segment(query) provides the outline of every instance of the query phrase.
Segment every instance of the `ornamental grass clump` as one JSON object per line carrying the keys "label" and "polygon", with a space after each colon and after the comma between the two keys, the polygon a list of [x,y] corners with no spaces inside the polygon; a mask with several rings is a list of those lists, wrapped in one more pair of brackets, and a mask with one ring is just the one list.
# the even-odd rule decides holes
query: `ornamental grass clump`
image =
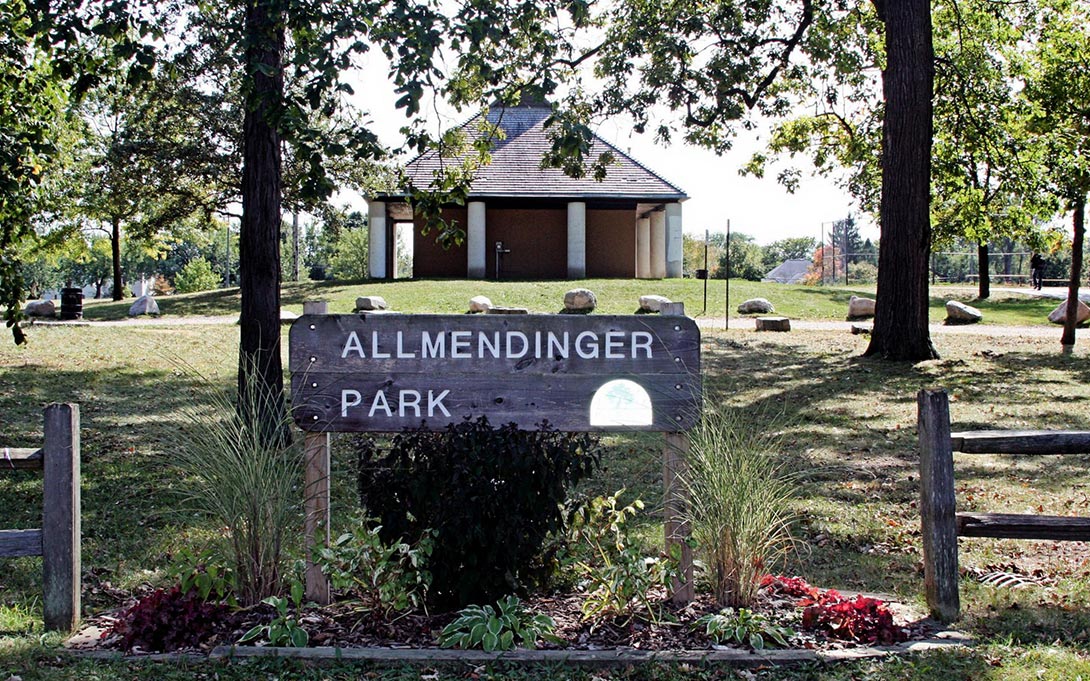
{"label": "ornamental grass clump", "polygon": [[[781,442],[774,419],[745,420],[739,411],[724,409],[706,413],[691,432],[685,483],[690,499],[689,520],[693,536],[711,574],[715,598],[721,606],[735,608],[752,607],[762,578],[773,564],[782,559],[793,543],[791,531],[794,515],[790,508],[795,489],[792,476],[785,471],[777,456]],[[753,426],[753,422],[764,423],[762,427]]]}
{"label": "ornamental grass clump", "polygon": [[290,421],[280,395],[271,395],[250,379],[240,387],[247,409],[239,410],[235,391],[219,391],[205,378],[204,385],[184,413],[187,423],[170,455],[182,476],[184,510],[210,518],[222,531],[222,540],[213,550],[222,554],[223,563],[233,568],[238,600],[243,606],[255,605],[264,599],[281,593],[286,538],[292,536],[301,524],[301,504],[302,458],[299,443],[290,441]]}

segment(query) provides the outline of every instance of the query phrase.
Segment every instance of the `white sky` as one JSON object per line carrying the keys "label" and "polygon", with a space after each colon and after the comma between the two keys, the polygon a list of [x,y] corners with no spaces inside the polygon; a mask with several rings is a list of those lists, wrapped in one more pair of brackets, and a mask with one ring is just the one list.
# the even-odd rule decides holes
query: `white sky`
{"label": "white sky", "polygon": [[[856,214],[862,238],[877,240],[879,231],[866,216],[860,216],[850,196],[830,180],[805,174],[796,193],[790,194],[776,182],[774,171],[762,179],[739,176],[738,170],[761,145],[758,131],[741,130],[732,150],[723,156],[678,142],[667,148],[653,143],[651,135],[633,133],[624,120],[613,120],[599,127],[597,134],[685,191],[690,197],[683,205],[683,222],[686,233],[703,236],[704,230],[724,232],[729,219],[732,231],[753,235],[761,245],[789,237],[810,236],[818,240],[822,233],[822,224]],[[372,52],[353,85],[356,91],[354,102],[360,109],[369,112],[374,130],[385,144],[396,146],[401,140],[398,130],[405,122],[403,114],[395,108],[394,86],[387,80],[385,59]],[[447,106],[431,116],[437,132],[461,123],[476,112],[455,112]]]}

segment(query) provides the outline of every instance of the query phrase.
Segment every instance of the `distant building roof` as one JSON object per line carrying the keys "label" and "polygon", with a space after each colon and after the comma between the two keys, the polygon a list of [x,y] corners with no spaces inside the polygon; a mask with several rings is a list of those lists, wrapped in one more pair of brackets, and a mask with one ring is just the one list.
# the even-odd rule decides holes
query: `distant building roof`
{"label": "distant building roof", "polygon": [[808,272],[811,265],[811,261],[807,259],[789,259],[770,271],[762,278],[762,282],[773,282],[789,284],[793,284],[801,282]]}
{"label": "distant building roof", "polygon": [[[616,162],[608,167],[605,179],[600,182],[591,177],[571,178],[560,169],[540,167],[542,156],[552,146],[543,123],[553,110],[539,100],[512,107],[493,109],[487,113],[488,122],[499,125],[504,131],[505,138],[497,141],[492,152],[491,163],[479,169],[468,194],[473,198],[514,198],[631,199],[642,201],[680,201],[689,198],[682,190],[614,146],[594,135],[588,158],[593,158],[604,151],[611,151]],[[421,155],[407,164],[406,172],[418,188],[427,188],[440,164],[441,158],[437,152],[431,151]],[[481,113],[460,126],[472,138],[480,135],[478,124]]]}

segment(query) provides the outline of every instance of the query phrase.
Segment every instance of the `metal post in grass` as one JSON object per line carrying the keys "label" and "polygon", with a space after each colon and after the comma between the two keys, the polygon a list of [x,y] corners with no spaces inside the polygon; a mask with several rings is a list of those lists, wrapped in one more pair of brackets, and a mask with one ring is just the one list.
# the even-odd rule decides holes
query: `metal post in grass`
{"label": "metal post in grass", "polygon": [[725,259],[726,267],[726,272],[724,277],[725,283],[725,324],[724,329],[729,331],[729,312],[730,308],[729,293],[730,288],[729,284],[731,273],[730,246],[731,234],[731,222],[729,218],[727,221],[726,244],[726,255]]}
{"label": "metal post in grass", "polygon": [[43,515],[41,553],[43,560],[43,612],[45,629],[49,631],[73,631],[79,623],[81,604],[81,511],[80,484],[80,417],[78,404],[51,404],[44,410],[43,481]]}
{"label": "metal post in grass", "polygon": [[[304,436],[304,543],[306,560],[305,579],[305,594],[307,599],[321,605],[326,605],[331,601],[330,584],[313,557],[316,547],[328,547],[330,542],[330,435],[325,432],[307,432]],[[304,303],[304,315],[327,314],[327,301],[309,301]]]}
{"label": "metal post in grass", "polygon": [[[671,585],[671,600],[677,604],[686,604],[694,600],[693,567],[692,547],[689,542],[691,531],[689,520],[689,503],[685,478],[687,471],[686,457],[689,449],[689,436],[683,432],[667,432],[665,438],[663,478],[664,484],[664,528],[666,553],[671,556],[676,548],[679,558],[679,572],[682,580],[675,580]],[[685,316],[684,303],[663,303],[660,312],[662,316]]]}
{"label": "metal post in grass", "polygon": [[953,460],[948,396],[944,390],[921,390],[918,394],[918,435],[920,450],[920,508],[926,602],[932,616],[947,623],[959,617],[958,569]]}

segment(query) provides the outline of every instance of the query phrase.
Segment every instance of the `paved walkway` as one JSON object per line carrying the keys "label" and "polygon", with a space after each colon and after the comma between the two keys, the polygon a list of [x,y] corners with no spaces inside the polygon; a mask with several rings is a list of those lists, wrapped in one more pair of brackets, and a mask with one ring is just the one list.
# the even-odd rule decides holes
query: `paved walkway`
{"label": "paved walkway", "polygon": [[[1058,337],[1062,331],[1061,325],[1044,324],[1037,326],[1008,326],[976,324],[972,325],[954,325],[950,326],[939,323],[929,324],[930,333],[934,335],[949,334],[1000,337]],[[869,320],[860,321],[802,320],[791,319],[791,330],[832,331],[850,332],[852,326],[870,328],[873,323]],[[714,330],[723,330],[725,321],[721,318],[700,317],[695,320],[701,329]],[[755,330],[755,321],[750,318],[730,318],[730,331]]]}

